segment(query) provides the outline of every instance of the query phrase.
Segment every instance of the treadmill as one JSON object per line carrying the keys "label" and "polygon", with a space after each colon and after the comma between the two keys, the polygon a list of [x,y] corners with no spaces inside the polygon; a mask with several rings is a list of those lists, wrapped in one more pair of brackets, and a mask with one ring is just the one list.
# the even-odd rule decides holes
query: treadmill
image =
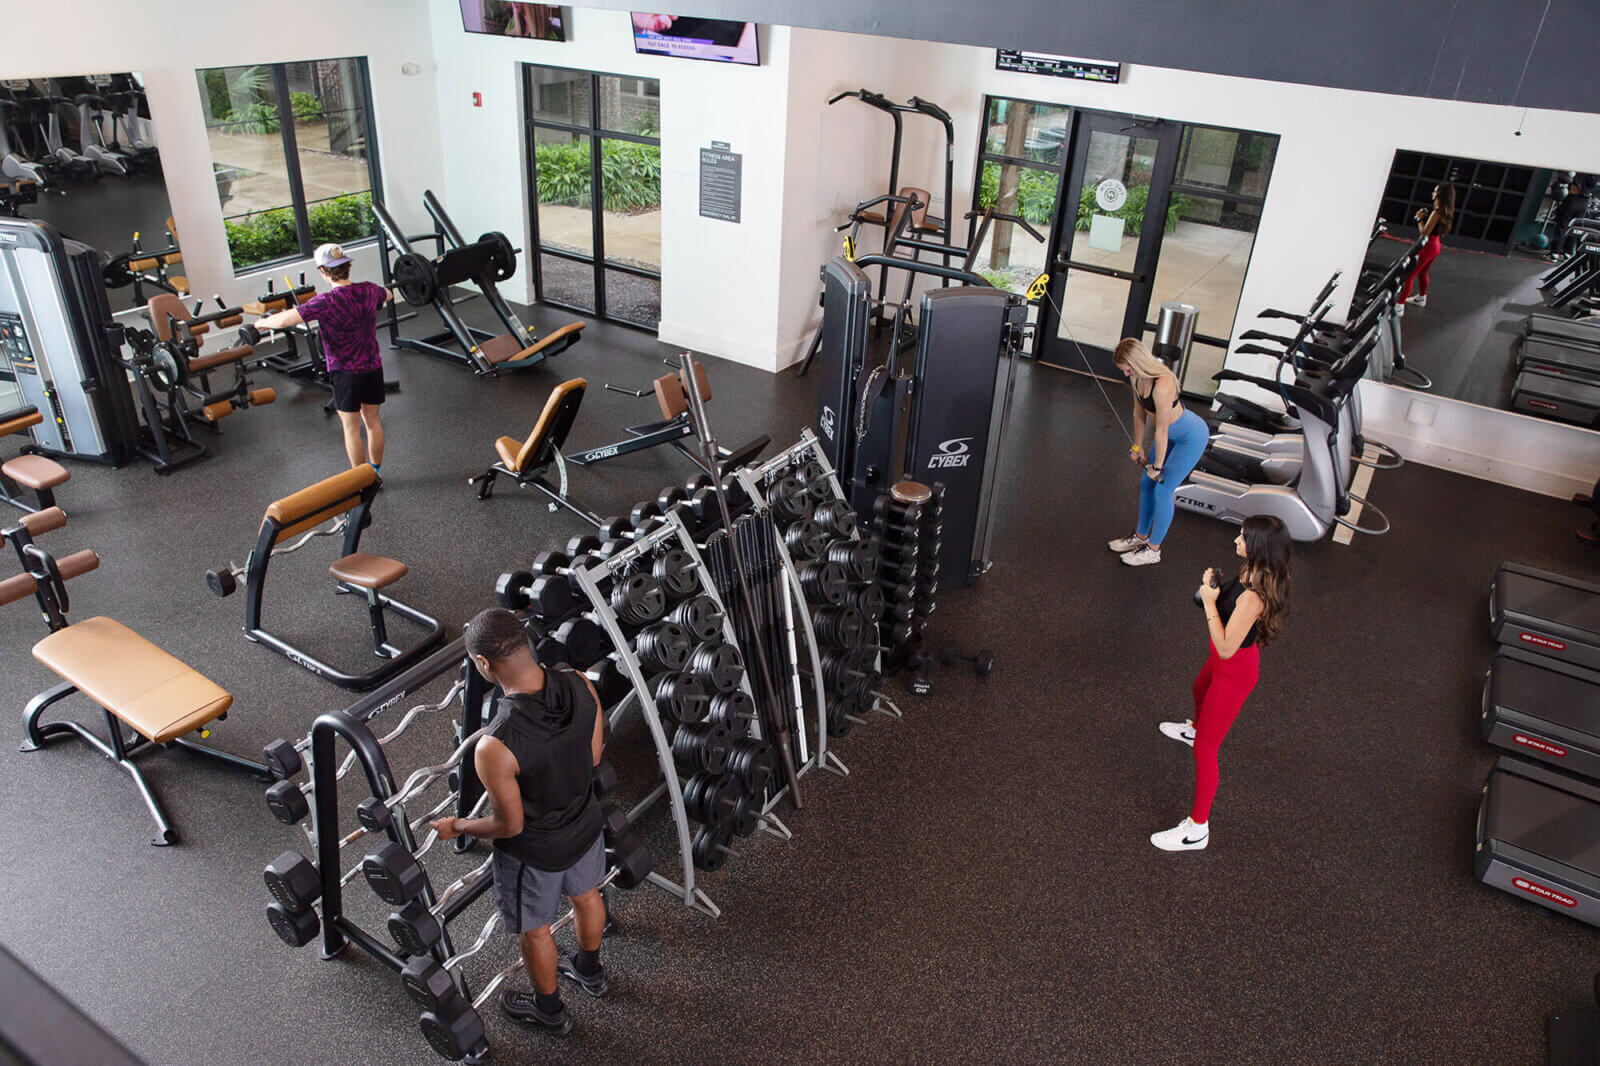
{"label": "treadmill", "polygon": [[1528,366],[1517,375],[1512,392],[1512,408],[1517,411],[1592,428],[1600,428],[1600,386],[1563,374],[1559,368],[1547,366]]}
{"label": "treadmill", "polygon": [[1497,747],[1594,780],[1600,780],[1600,674],[1519,648],[1500,648],[1486,676],[1482,695],[1480,724],[1483,740]]}
{"label": "treadmill", "polygon": [[1600,585],[1513,563],[1504,563],[1497,571],[1490,587],[1489,607],[1491,636],[1502,645],[1524,648],[1590,670],[1600,670]]}
{"label": "treadmill", "polygon": [[1600,787],[1521,759],[1501,755],[1483,786],[1476,827],[1475,876],[1484,884],[1600,928]]}

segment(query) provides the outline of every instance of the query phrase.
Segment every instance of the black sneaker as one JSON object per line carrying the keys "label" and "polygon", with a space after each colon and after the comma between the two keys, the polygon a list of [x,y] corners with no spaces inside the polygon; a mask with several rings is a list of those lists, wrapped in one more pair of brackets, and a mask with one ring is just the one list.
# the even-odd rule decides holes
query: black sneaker
{"label": "black sneaker", "polygon": [[557,973],[574,981],[590,995],[597,998],[605,997],[610,991],[609,982],[605,975],[603,968],[597,969],[594,973],[585,975],[576,969],[574,954],[564,953],[560,956]]}
{"label": "black sneaker", "polygon": [[558,1037],[564,1037],[574,1029],[575,1024],[564,1004],[556,1014],[549,1014],[539,1009],[535,993],[508,989],[501,992],[499,999],[501,1009],[508,1017]]}

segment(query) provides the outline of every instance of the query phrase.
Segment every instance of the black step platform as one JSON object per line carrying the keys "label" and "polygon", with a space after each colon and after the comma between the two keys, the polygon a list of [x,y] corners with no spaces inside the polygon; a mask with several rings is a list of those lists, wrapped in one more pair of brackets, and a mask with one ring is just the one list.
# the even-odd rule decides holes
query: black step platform
{"label": "black step platform", "polygon": [[1512,563],[1505,563],[1498,569],[1490,589],[1490,626],[1492,638],[1504,645],[1521,648],[1593,670],[1600,670],[1600,585]]}
{"label": "black step platform", "polygon": [[1480,726],[1484,740],[1501,749],[1600,781],[1600,673],[1517,648],[1501,648],[1486,675],[1482,698]]}
{"label": "black step platform", "polygon": [[1600,787],[1523,760],[1503,756],[1497,760],[1483,788],[1477,821],[1475,875],[1483,883],[1591,925],[1600,926]]}

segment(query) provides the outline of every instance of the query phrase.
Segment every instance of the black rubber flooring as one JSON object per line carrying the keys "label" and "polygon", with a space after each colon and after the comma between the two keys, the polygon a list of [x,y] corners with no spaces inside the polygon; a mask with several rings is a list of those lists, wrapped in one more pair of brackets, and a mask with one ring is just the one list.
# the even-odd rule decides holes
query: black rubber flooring
{"label": "black rubber flooring", "polygon": [[[758,834],[724,870],[701,881],[724,915],[711,921],[652,887],[634,892],[619,912],[627,934],[605,948],[616,991],[603,1003],[568,995],[581,1029],[561,1044],[488,1013],[497,1061],[1526,1063],[1542,1060],[1544,1013],[1583,1005],[1595,967],[1593,930],[1476,884],[1470,872],[1477,791],[1493,756],[1477,739],[1477,693],[1492,650],[1485,629],[1486,582],[1505,557],[1585,576],[1596,569],[1571,505],[1416,466],[1378,475],[1370,496],[1395,522],[1391,536],[1307,547],[1296,558],[1292,615],[1282,642],[1265,650],[1262,681],[1227,741],[1209,851],[1167,856],[1146,840],[1184,815],[1192,779],[1188,751],[1157,733],[1159,720],[1183,716],[1207,638],[1190,596],[1205,565],[1228,563],[1232,528],[1180,514],[1160,566],[1130,572],[1102,545],[1132,526],[1136,486],[1121,437],[1089,381],[1045,367],[1022,370],[991,571],[973,590],[945,596],[929,638],[994,648],[1000,666],[986,681],[946,670],[931,697],[903,699],[904,721],[876,720],[836,744],[851,776],[808,775],[791,843]],[[334,962],[282,945],[264,923],[263,864],[305,839],[269,818],[256,782],[174,751],[145,760],[184,837],[176,848],[149,848],[149,818],[126,777],[79,743],[19,755],[15,718],[0,751],[0,801],[9,853],[0,866],[0,940],[151,1063],[434,1061],[394,974],[352,948]],[[242,602],[211,597],[202,572],[248,551],[266,503],[340,469],[343,456],[318,394],[279,381],[280,403],[231,418],[213,460],[170,477],[78,466],[60,498],[72,521],[48,545],[101,552],[101,570],[72,583],[74,616],[113,615],[215,678],[237,697],[211,743],[249,754],[351,697],[241,637]],[[649,411],[599,383],[644,384],[671,352],[643,334],[598,324],[552,366],[494,382],[409,352],[387,357],[405,389],[385,407],[391,450],[366,547],[411,565],[396,593],[456,626],[489,602],[493,577],[579,530],[529,492],[477,503],[464,480],[490,461],[495,436],[525,433],[554,382],[580,373],[592,384],[571,443],[597,445]],[[328,595],[321,574],[337,549],[323,540],[276,565],[269,617],[309,641],[360,660],[366,626],[357,605]],[[792,440],[810,416],[813,383],[713,362],[713,414],[724,437]],[[573,472],[573,491],[607,513],[693,471],[664,449]],[[26,651],[44,630],[25,603],[0,612],[0,701],[14,715],[53,678]],[[402,771],[444,755],[446,722],[429,720],[396,745]],[[478,982],[513,958],[503,936],[469,965]],[[358,880],[349,893],[353,913],[379,929],[385,912]],[[432,869],[450,875],[477,859],[433,854]],[[489,913],[486,903],[467,913],[463,942]]]}

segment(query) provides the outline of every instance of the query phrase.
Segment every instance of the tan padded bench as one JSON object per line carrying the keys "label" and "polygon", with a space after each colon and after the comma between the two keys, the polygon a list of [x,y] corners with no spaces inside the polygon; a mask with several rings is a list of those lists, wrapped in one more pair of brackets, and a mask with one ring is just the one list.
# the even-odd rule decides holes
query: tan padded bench
{"label": "tan padded bench", "polygon": [[[659,408],[664,419],[674,419],[684,414],[688,409],[688,403],[678,374],[667,374],[654,380],[653,385]],[[712,395],[703,368],[697,366],[693,372],[702,402],[710,402]]]}
{"label": "tan padded bench", "polygon": [[504,435],[495,442],[496,451],[510,472],[521,473],[549,431],[572,391],[586,391],[587,379],[574,378],[560,384],[553,389],[533,430],[524,442]]}
{"label": "tan padded bench", "polygon": [[34,657],[153,743],[167,743],[215,720],[231,707],[232,696],[203,675],[114,620],[96,616],[53,633],[33,646]]}
{"label": "tan padded bench", "polygon": [[489,363],[496,365],[514,362],[535,354],[583,329],[586,324],[580,320],[565,325],[538,339],[536,343],[526,348],[522,347],[514,334],[503,334],[482,342],[479,346],[480,352]]}
{"label": "tan padded bench", "polygon": [[0,464],[0,473],[24,487],[35,491],[52,489],[69,480],[70,472],[58,463],[46,457],[28,454],[17,457]]}
{"label": "tan padded bench", "polygon": [[330,574],[337,580],[365,589],[382,589],[403,578],[408,572],[407,566],[397,560],[362,552],[357,552],[340,559],[330,566]]}

